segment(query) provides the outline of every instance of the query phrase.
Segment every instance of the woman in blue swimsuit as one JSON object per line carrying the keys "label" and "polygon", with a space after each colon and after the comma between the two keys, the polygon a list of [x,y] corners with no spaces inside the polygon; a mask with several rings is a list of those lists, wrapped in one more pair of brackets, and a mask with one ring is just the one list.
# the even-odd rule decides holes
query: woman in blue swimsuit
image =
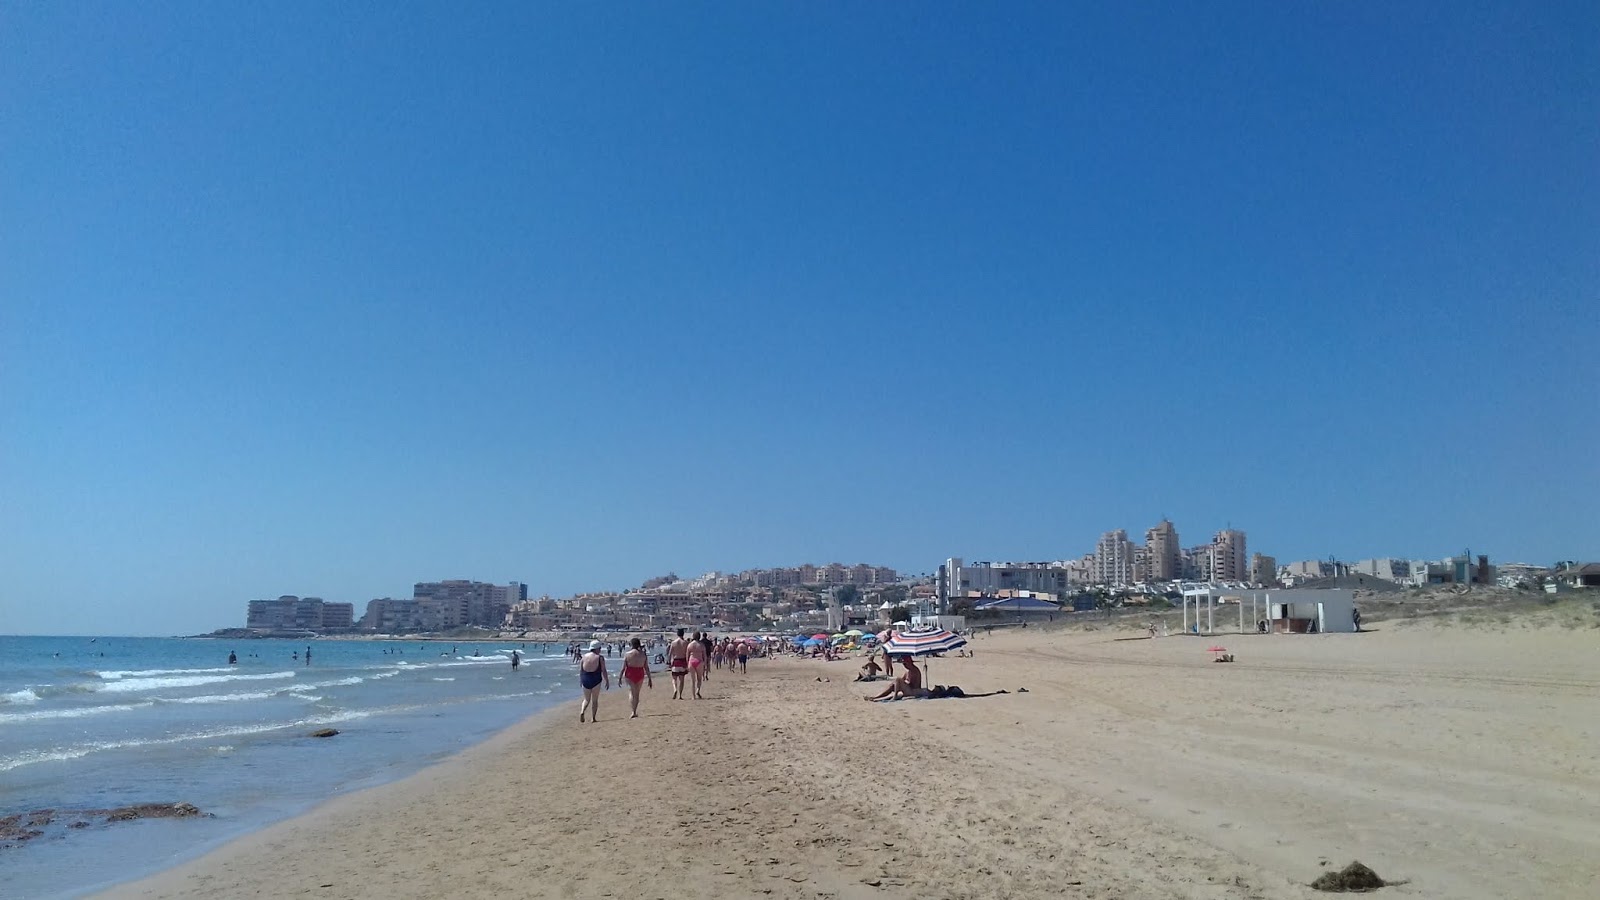
{"label": "woman in blue swimsuit", "polygon": [[580,684],[583,690],[583,702],[580,714],[580,722],[587,720],[591,722],[597,721],[601,686],[603,682],[606,691],[610,689],[610,678],[605,658],[601,653],[601,643],[597,640],[590,642],[589,651],[580,658]]}

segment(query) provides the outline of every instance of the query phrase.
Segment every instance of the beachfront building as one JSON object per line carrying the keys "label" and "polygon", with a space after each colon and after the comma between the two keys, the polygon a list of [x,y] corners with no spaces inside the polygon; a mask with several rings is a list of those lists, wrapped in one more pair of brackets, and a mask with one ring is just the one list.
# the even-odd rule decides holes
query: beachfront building
{"label": "beachfront building", "polygon": [[1446,584],[1494,584],[1496,580],[1495,568],[1488,563],[1487,556],[1479,555],[1475,561],[1470,554],[1465,553],[1438,561],[1414,560],[1409,563],[1411,573],[1404,583],[1414,586],[1422,586]]}
{"label": "beachfront building", "polygon": [[448,580],[439,582],[415,583],[412,598],[418,605],[418,615],[424,630],[439,631],[468,626],[500,628],[511,606],[527,600],[526,586],[517,582],[501,585],[464,580]]}
{"label": "beachfront building", "polygon": [[342,602],[330,602],[324,601],[322,605],[321,630],[328,631],[349,629],[353,627],[353,617],[354,607],[352,603]]}
{"label": "beachfront building", "polygon": [[365,612],[359,624],[363,630],[383,634],[398,634],[422,631],[418,603],[414,599],[376,598],[368,602]]}
{"label": "beachfront building", "polygon": [[1063,611],[1063,606],[1052,597],[1028,591],[1008,591],[999,596],[982,600],[975,607],[975,612],[998,615],[1002,618],[1017,619],[1053,619],[1055,615]]}
{"label": "beachfront building", "polygon": [[1168,520],[1164,518],[1159,524],[1147,530],[1145,536],[1149,561],[1148,581],[1165,582],[1180,579],[1183,575],[1183,556],[1175,526]]}
{"label": "beachfront building", "polygon": [[1264,626],[1266,631],[1279,634],[1350,633],[1356,631],[1354,619],[1354,592],[1348,589],[1289,589],[1243,590],[1211,585],[1195,585],[1184,590],[1182,627],[1185,634],[1215,634],[1219,630],[1241,633],[1259,633]]}
{"label": "beachfront building", "polygon": [[274,600],[250,600],[247,605],[247,628],[253,631],[264,632],[295,631],[316,632],[351,628],[354,605],[347,603],[329,603],[318,597],[299,597],[292,595],[283,595]]}
{"label": "beachfront building", "polygon": [[1097,543],[1095,554],[1095,577],[1097,582],[1107,584],[1131,584],[1135,582],[1135,546],[1124,529],[1117,529],[1103,534]]}
{"label": "beachfront building", "polygon": [[1249,561],[1246,552],[1246,537],[1244,532],[1236,529],[1225,529],[1216,533],[1210,546],[1207,577],[1209,581],[1230,582],[1242,582],[1249,579],[1250,572]]}
{"label": "beachfront building", "polygon": [[1577,588],[1600,588],[1600,563],[1580,563],[1572,561],[1559,562],[1550,577],[1551,583],[1562,587]]}
{"label": "beachfront building", "polygon": [[1253,584],[1265,587],[1274,586],[1277,582],[1277,564],[1274,557],[1256,553],[1251,556],[1250,576],[1249,581]]}
{"label": "beachfront building", "polygon": [[1055,596],[1070,592],[1069,571],[1065,564],[1057,562],[992,562],[982,561],[966,564],[959,558],[950,558],[940,568],[939,589],[936,595],[941,607],[947,609],[950,602],[956,599],[979,596],[995,596],[1004,591],[1022,590]]}
{"label": "beachfront building", "polygon": [[1411,576],[1411,560],[1388,558],[1375,558],[1358,561],[1350,567],[1352,573],[1404,584]]}
{"label": "beachfront building", "polygon": [[815,584],[828,586],[849,585],[863,586],[896,584],[900,578],[899,573],[893,568],[860,563],[850,566],[835,562],[821,567],[809,564],[795,567],[759,569],[750,569],[742,572],[733,580],[754,587],[783,587]]}

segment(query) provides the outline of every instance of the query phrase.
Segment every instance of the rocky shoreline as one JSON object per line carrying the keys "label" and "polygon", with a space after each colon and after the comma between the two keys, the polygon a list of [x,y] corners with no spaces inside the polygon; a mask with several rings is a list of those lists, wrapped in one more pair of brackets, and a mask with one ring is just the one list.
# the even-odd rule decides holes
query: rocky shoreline
{"label": "rocky shoreline", "polygon": [[182,802],[173,804],[150,803],[98,809],[41,809],[0,817],[0,849],[12,848],[33,840],[51,836],[64,837],[67,831],[87,829],[95,826],[142,819],[167,818],[199,818],[212,816],[189,803]]}

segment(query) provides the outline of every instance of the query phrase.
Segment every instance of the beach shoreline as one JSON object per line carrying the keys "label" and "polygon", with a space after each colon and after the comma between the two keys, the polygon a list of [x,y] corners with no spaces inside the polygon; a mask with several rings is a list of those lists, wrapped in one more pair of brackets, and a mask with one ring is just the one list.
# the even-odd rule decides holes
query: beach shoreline
{"label": "beach shoreline", "polygon": [[930,682],[1012,693],[982,698],[865,704],[854,662],[758,661],[747,678],[714,672],[705,701],[673,701],[663,676],[630,721],[624,692],[608,692],[599,725],[576,723],[576,697],[402,780],[344,796],[152,877],[111,887],[105,897],[316,896],[363,898],[501,894],[571,897],[1097,897],[1316,897],[1309,881],[1356,858],[1401,884],[1384,892],[1406,897],[1579,897],[1600,875],[1600,837],[1584,826],[1600,803],[1600,763],[1583,749],[1600,717],[1592,634],[1564,632],[1484,633],[1426,628],[1353,635],[1226,637],[1238,663],[1212,664],[1207,639],[1116,640],[1109,635],[1017,632],[974,641],[975,657],[932,660]]}

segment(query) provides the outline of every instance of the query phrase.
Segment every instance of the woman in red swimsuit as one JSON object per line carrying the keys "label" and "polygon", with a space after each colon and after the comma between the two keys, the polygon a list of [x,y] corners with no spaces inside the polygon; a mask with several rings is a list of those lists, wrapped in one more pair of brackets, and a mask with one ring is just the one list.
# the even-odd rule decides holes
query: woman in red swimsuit
{"label": "woman in red swimsuit", "polygon": [[638,706],[640,698],[641,683],[653,688],[653,680],[649,666],[648,656],[642,648],[640,638],[632,638],[630,647],[623,659],[622,676],[629,686],[632,714],[630,718],[638,718]]}

